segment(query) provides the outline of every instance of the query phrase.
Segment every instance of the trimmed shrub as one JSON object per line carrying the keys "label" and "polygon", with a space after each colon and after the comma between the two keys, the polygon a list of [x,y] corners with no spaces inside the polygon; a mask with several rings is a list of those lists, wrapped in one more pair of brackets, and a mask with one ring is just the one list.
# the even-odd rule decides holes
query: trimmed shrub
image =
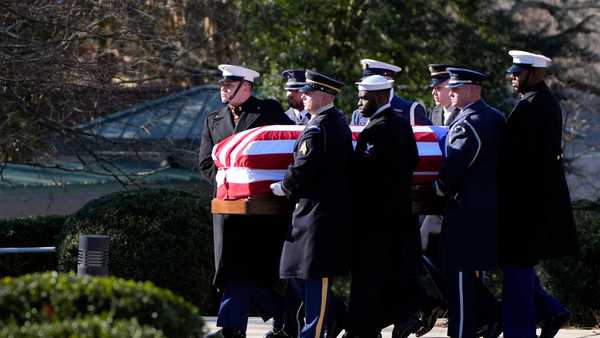
{"label": "trimmed shrub", "polygon": [[47,323],[39,323],[22,326],[10,325],[0,329],[0,337],[19,338],[31,338],[35,337],[46,338],[62,338],[66,337],[87,338],[162,338],[166,337],[161,331],[146,325],[142,326],[138,323],[136,319],[114,321],[111,318],[105,319],[96,316],[78,320]]}
{"label": "trimmed shrub", "polygon": [[[0,247],[27,247],[56,246],[59,234],[62,230],[65,219],[65,216],[45,216],[43,217],[21,218],[16,219],[0,220]],[[57,269],[57,253],[44,253],[42,254],[6,254],[0,255],[0,276],[16,276],[28,273],[55,270]]]}
{"label": "trimmed shrub", "polygon": [[596,202],[581,201],[573,204],[579,241],[580,253],[579,257],[569,257],[545,261],[542,264],[541,276],[554,296],[561,300],[573,313],[572,324],[587,327],[600,325],[600,203]]}
{"label": "trimmed shrub", "polygon": [[341,299],[345,302],[348,302],[349,300],[351,285],[351,278],[349,277],[337,277],[333,280],[332,289],[332,293]]}
{"label": "trimmed shrub", "polygon": [[31,274],[14,278],[8,277],[0,280],[0,326],[9,325],[21,326],[36,323],[47,323],[82,319],[91,315],[97,315],[118,320],[135,318],[141,325],[147,325],[162,331],[167,337],[201,337],[203,333],[203,322],[196,308],[168,290],[159,289],[150,283],[135,282],[111,277],[94,277],[50,272],[39,274]]}
{"label": "trimmed shrub", "polygon": [[89,202],[66,222],[65,231],[62,236],[59,254],[59,271],[71,271],[76,270],[79,239],[80,234],[101,234],[110,236],[109,270],[111,275],[137,280],[148,280],[160,287],[167,288],[195,304],[205,313],[214,311],[216,304],[212,283],[214,261],[212,247],[212,217],[209,211],[210,201],[197,195],[181,191],[166,189],[142,189],[142,190],[114,193]]}

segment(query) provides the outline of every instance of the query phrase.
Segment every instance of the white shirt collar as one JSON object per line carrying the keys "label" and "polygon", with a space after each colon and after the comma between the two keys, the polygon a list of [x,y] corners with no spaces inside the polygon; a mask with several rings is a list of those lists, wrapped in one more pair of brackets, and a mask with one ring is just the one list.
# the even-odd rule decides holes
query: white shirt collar
{"label": "white shirt collar", "polygon": [[371,119],[375,117],[384,110],[391,106],[390,103],[388,103],[383,105],[379,108],[377,110],[372,116],[367,119],[367,124],[369,123]]}
{"label": "white shirt collar", "polygon": [[442,106],[442,116],[443,124],[446,125],[449,118],[452,114],[453,113],[446,108],[447,107]]}
{"label": "white shirt collar", "polygon": [[394,93],[394,89],[392,88],[390,88],[390,93],[388,103],[392,103],[391,102],[395,94]]}
{"label": "white shirt collar", "polygon": [[295,116],[300,120],[301,120],[309,113],[305,110],[300,110],[293,108],[292,109],[292,110]]}

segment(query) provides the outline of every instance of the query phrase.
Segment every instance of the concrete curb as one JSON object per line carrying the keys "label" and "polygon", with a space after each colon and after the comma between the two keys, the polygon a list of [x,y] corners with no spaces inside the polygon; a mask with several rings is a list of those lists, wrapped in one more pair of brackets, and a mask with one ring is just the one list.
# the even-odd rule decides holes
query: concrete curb
{"label": "concrete curb", "polygon": [[[264,334],[271,329],[272,322],[270,321],[264,323],[259,317],[250,317],[248,321],[247,338],[262,338]],[[561,329],[558,334],[554,337],[559,338],[600,338],[600,329],[591,329],[587,330],[579,329],[569,329]],[[446,329],[443,321],[438,321],[435,328],[423,337],[447,338]],[[216,323],[216,317],[207,317],[203,317],[206,323],[208,333],[209,332],[213,332],[217,330]],[[391,338],[392,328],[391,326],[383,330],[382,334],[383,338]],[[414,338],[415,336],[411,334],[410,338]]]}

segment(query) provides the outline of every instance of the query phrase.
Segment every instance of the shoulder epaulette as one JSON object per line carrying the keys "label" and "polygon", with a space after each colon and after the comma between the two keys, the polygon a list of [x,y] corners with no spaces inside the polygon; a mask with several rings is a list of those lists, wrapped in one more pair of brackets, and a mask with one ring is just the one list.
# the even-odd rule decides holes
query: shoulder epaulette
{"label": "shoulder epaulette", "polygon": [[311,125],[311,126],[306,127],[305,131],[307,132],[309,131],[320,132],[321,130],[319,126],[315,125]]}

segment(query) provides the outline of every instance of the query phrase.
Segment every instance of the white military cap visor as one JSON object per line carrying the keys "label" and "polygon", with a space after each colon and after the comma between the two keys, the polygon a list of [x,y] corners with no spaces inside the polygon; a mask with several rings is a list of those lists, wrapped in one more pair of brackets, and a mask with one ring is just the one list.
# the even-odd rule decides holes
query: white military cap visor
{"label": "white military cap visor", "polygon": [[531,53],[529,52],[517,50],[511,50],[508,54],[513,58],[512,63],[514,64],[506,71],[509,73],[514,73],[518,72],[527,68],[547,68],[552,60],[544,55]]}
{"label": "white military cap visor", "polygon": [[259,73],[251,69],[240,66],[234,65],[222,64],[218,66],[218,69],[222,71],[223,80],[227,80],[234,81],[245,80],[250,82],[254,82],[254,79],[259,77],[260,75]]}

